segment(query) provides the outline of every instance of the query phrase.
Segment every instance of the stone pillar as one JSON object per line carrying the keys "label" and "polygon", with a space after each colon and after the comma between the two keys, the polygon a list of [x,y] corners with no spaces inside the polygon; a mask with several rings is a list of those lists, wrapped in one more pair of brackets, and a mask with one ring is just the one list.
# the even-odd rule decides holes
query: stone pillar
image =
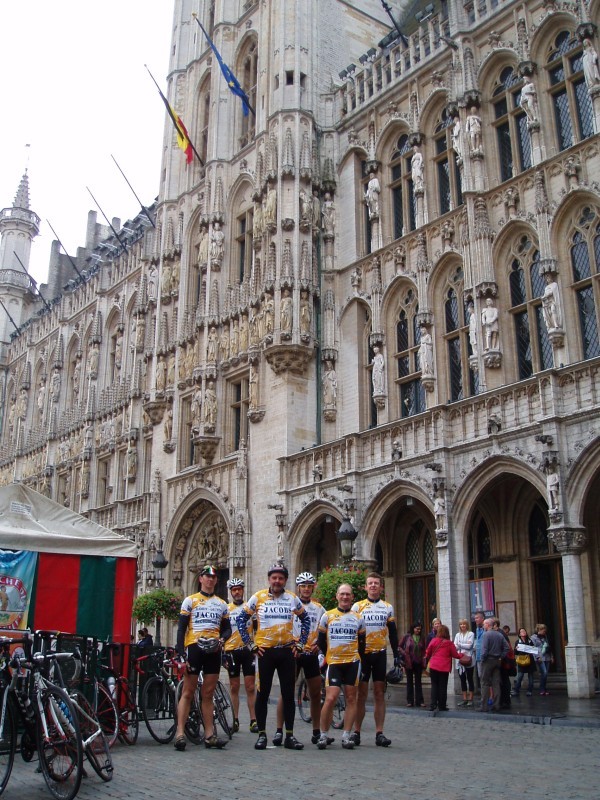
{"label": "stone pillar", "polygon": [[548,530],[548,539],[554,543],[562,558],[567,626],[567,637],[568,643],[565,650],[568,696],[575,698],[588,698],[594,696],[594,681],[591,645],[586,642],[586,633],[582,575],[580,554],[585,548],[587,541],[586,532],[580,528],[556,527],[551,526]]}

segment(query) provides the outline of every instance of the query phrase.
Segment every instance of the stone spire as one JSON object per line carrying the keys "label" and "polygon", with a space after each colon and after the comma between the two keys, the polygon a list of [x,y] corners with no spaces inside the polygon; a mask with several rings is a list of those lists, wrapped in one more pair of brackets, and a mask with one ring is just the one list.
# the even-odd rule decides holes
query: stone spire
{"label": "stone spire", "polygon": [[13,203],[13,207],[28,210],[30,209],[29,192],[29,183],[27,169],[26,169],[22,177]]}

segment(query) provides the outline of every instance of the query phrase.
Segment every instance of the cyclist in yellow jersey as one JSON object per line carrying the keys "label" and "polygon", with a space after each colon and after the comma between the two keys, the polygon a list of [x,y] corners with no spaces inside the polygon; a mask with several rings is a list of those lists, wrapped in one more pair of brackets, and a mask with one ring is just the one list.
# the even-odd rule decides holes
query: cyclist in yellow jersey
{"label": "cyclist in yellow jersey", "polygon": [[324,613],[319,626],[318,644],[327,661],[326,684],[326,694],[320,717],[320,737],[316,744],[319,749],[324,749],[334,741],[328,734],[333,715],[333,709],[343,685],[346,699],[342,745],[344,749],[353,749],[352,727],[355,719],[361,655],[364,651],[365,635],[365,626],[359,614],[352,610],[353,594],[352,587],[348,584],[341,584],[336,592],[337,608]]}
{"label": "cyclist in yellow jersey", "polygon": [[387,641],[388,635],[396,666],[399,662],[398,644],[399,644],[397,628],[392,605],[381,598],[383,587],[383,577],[374,571],[367,575],[365,587],[368,597],[354,604],[353,610],[359,613],[365,624],[366,632],[366,640],[365,653],[361,660],[361,677],[358,694],[355,732],[354,736],[355,744],[360,745],[360,732],[365,713],[365,707],[369,681],[373,678],[374,715],[376,731],[376,746],[388,747],[392,742],[383,732],[385,717],[385,684],[387,668]]}
{"label": "cyclist in yellow jersey", "polygon": [[[302,671],[306,680],[310,702],[310,711],[313,724],[313,734],[311,740],[313,744],[317,743],[320,737],[319,721],[321,709],[321,676],[317,640],[319,623],[325,610],[322,605],[312,599],[316,584],[316,578],[309,572],[303,572],[296,576],[296,587],[298,595],[310,619],[310,630],[307,642],[306,651],[296,658],[296,681]],[[279,746],[283,743],[283,701],[281,696],[277,706],[277,728],[276,733],[272,741],[274,745]],[[299,618],[295,617],[293,623],[293,631],[295,640],[299,639],[301,626]]]}
{"label": "cyclist in yellow jersey", "polygon": [[[233,732],[237,732],[239,728],[239,708],[240,674],[243,671],[247,702],[250,718],[250,731],[256,733],[258,729],[255,717],[255,665],[253,655],[245,646],[237,627],[237,616],[243,608],[244,584],[243,579],[233,578],[228,581],[228,587],[233,601],[228,606],[233,633],[224,646],[224,665],[228,672],[234,716]],[[248,632],[252,634],[252,623],[249,622]]]}
{"label": "cyclist in yellow jersey", "polygon": [[198,682],[200,670],[203,672],[202,697],[202,711],[205,733],[205,747],[210,748],[223,748],[228,741],[216,736],[213,723],[213,697],[220,671],[222,645],[232,634],[227,603],[215,595],[214,591],[217,581],[217,570],[211,566],[204,566],[199,575],[200,591],[184,599],[181,607],[177,635],[177,651],[182,658],[187,647],[187,666],[184,676],[183,690],[177,711],[177,731],[174,742],[175,750],[184,751],[186,746],[185,727],[189,714],[191,704]]}
{"label": "cyclist in yellow jersey", "polygon": [[[295,712],[294,692],[295,674],[295,655],[304,652],[309,632],[310,620],[299,598],[284,588],[289,574],[287,568],[280,564],[273,564],[268,573],[269,589],[259,591],[249,599],[237,617],[237,626],[244,644],[256,654],[258,680],[255,706],[259,735],[254,748],[262,751],[267,747],[266,724],[268,702],[275,670],[277,671],[283,700],[286,732],[284,747],[293,750],[300,750],[304,747],[293,735]],[[293,639],[293,619],[297,615],[302,623],[298,642]],[[248,620],[253,617],[257,619],[257,627],[253,643],[247,628]]]}

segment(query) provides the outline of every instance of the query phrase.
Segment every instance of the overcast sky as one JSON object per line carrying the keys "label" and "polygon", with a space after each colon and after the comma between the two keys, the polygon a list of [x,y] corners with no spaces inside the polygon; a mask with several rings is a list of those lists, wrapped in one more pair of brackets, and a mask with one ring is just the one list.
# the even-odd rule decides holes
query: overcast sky
{"label": "overcast sky", "polygon": [[42,220],[41,233],[34,241],[30,269],[36,280],[46,280],[51,242],[55,238],[45,222],[47,218],[70,253],[84,243],[88,209],[96,208],[86,189],[88,185],[108,217],[132,218],[140,208],[110,157],[113,153],[143,203],[151,203],[158,193],[165,109],[144,67],[146,63],[165,92],[173,9],[173,0],[0,0],[0,73],[2,77],[2,123],[0,127],[0,208],[12,206],[17,187],[29,157],[30,205]]}

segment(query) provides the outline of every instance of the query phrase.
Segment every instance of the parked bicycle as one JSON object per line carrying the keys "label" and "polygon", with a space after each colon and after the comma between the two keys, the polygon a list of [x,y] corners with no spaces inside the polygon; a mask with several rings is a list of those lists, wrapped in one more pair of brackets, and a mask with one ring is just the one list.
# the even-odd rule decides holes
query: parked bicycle
{"label": "parked bicycle", "polygon": [[113,667],[115,654],[120,651],[121,645],[114,643],[105,644],[109,654],[109,665],[99,664],[100,674],[102,678],[102,682],[107,689],[115,704],[118,716],[118,737],[124,744],[133,745],[137,742],[139,730],[139,718],[137,706],[127,676],[121,674]]}
{"label": "parked bicycle", "polygon": [[[213,714],[215,726],[219,726],[225,735],[231,740],[233,733],[233,707],[229,692],[222,682],[218,680],[213,697]],[[193,697],[187,722],[185,728],[186,735],[193,744],[201,744],[204,739],[204,724],[201,707],[201,691],[203,675],[200,673],[198,684]],[[183,688],[183,680],[177,685],[176,700],[178,706]]]}
{"label": "parked bicycle", "polygon": [[162,744],[166,744],[172,741],[176,732],[176,711],[177,707],[176,690],[180,680],[180,673],[184,665],[177,659],[174,648],[167,648],[156,652],[150,656],[142,656],[135,660],[136,670],[143,661],[153,660],[157,667],[157,674],[146,678],[142,690],[140,700],[140,712],[150,733],[155,740]]}
{"label": "parked bicycle", "polygon": [[[297,692],[297,706],[301,719],[307,723],[312,723],[312,718],[310,712],[310,699],[308,691],[308,686],[305,678],[303,678],[298,685]],[[343,729],[344,716],[346,705],[343,688],[342,686],[334,707],[333,714],[332,727],[336,729]],[[325,676],[322,672],[321,677],[321,707],[325,699]]]}

